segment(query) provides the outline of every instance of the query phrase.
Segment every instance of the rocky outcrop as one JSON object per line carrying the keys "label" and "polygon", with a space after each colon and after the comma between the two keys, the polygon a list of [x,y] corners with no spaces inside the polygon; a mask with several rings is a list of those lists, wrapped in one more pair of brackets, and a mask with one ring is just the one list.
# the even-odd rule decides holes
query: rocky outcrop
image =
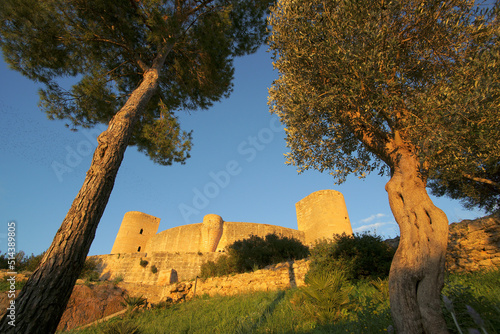
{"label": "rocky outcrop", "polygon": [[95,321],[124,309],[126,308],[122,304],[126,295],[126,291],[119,287],[111,283],[103,283],[94,285],[77,285],[75,286],[65,311],[58,326],[57,330],[69,330]]}
{"label": "rocky outcrop", "polygon": [[[93,284],[86,285],[82,284],[75,285],[66,309],[57,328],[59,330],[69,330],[95,321],[124,309],[126,308],[121,304],[127,294],[125,290],[109,282]],[[8,294],[3,292],[0,296],[0,316],[3,316],[4,312],[9,304]],[[27,280],[26,274],[18,274],[17,280]],[[16,297],[20,291],[16,290]]]}

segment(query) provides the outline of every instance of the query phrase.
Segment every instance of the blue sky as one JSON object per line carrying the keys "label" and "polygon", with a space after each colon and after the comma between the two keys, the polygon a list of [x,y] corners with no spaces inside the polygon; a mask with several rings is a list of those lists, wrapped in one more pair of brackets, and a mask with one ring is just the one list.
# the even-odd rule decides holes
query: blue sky
{"label": "blue sky", "polygon": [[[129,147],[117,177],[114,189],[98,228],[89,255],[109,253],[124,214],[128,211],[140,211],[161,218],[159,231],[181,225],[201,222],[204,215],[210,213],[219,214],[226,221],[263,223],[297,228],[295,203],[312,192],[324,189],[333,189],[343,193],[354,231],[371,231],[386,237],[395,237],[399,231],[390,210],[384,186],[388,179],[375,173],[363,180],[352,177],[338,187],[331,176],[314,171],[297,174],[295,167],[285,165],[283,154],[287,151],[284,131],[276,116],[269,113],[267,103],[268,89],[278,74],[273,69],[270,55],[263,46],[256,54],[237,59],[233,94],[229,98],[214,105],[211,109],[191,113],[177,112],[184,130],[193,130],[193,147],[190,158],[185,165],[162,166],[156,165],[133,147]],[[37,107],[38,99],[37,86],[12,70],[2,61],[0,67],[0,250],[5,253],[7,246],[7,223],[15,220],[17,227],[17,250],[38,254],[47,249],[82,184],[97,142],[96,137],[105,127],[71,132],[64,125],[64,121],[50,121]],[[451,222],[483,216],[483,212],[463,210],[459,202],[443,198],[435,199],[435,204],[444,210]]]}

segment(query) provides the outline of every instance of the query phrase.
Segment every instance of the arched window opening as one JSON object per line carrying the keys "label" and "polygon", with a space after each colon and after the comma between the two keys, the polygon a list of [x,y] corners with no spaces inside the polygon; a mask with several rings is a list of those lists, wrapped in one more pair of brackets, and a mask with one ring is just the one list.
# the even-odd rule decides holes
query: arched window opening
{"label": "arched window opening", "polygon": [[139,246],[137,251],[140,252],[141,248],[140,246]]}
{"label": "arched window opening", "polygon": [[140,234],[143,234],[143,229],[141,229],[140,232]]}

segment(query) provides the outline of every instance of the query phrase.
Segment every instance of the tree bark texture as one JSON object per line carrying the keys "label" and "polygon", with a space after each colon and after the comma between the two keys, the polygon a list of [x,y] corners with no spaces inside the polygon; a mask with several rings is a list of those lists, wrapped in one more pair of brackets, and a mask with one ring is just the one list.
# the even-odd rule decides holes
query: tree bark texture
{"label": "tree bark texture", "polygon": [[419,173],[419,161],[410,151],[398,148],[397,153],[392,153],[392,177],[386,185],[391,209],[400,229],[400,242],[391,266],[389,281],[391,312],[397,333],[405,334],[422,333],[434,334],[449,333],[441,311],[441,290],[444,284],[445,260],[448,238],[448,221],[445,213],[433,204],[426,191],[426,182]]}
{"label": "tree bark texture", "polygon": [[0,333],[20,333],[41,334],[54,333],[67,304],[77,278],[82,269],[99,223],[113,188],[116,176],[132,133],[135,124],[151,98],[158,86],[159,70],[165,58],[164,54],[163,59],[144,74],[142,82],[133,92],[125,104],[110,122],[108,128],[98,138],[98,146],[95,150],[90,168],[87,173],[82,187],[74,200],[51,245],[45,254],[40,265],[35,271],[26,284],[15,301],[16,311],[15,327],[8,324],[9,319],[4,315],[0,323]]}

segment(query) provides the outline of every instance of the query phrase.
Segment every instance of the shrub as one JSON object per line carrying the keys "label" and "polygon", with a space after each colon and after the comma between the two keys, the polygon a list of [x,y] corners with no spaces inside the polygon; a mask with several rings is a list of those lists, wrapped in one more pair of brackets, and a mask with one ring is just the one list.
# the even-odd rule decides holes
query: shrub
{"label": "shrub", "polygon": [[241,273],[263,268],[268,265],[283,262],[289,260],[296,260],[304,258],[309,255],[309,249],[296,239],[287,237],[279,236],[275,234],[268,234],[263,238],[253,235],[246,239],[237,241],[227,247],[226,250],[227,254],[222,255],[215,261],[208,261],[202,265],[200,276],[203,278],[226,275],[233,273]]}
{"label": "shrub", "polygon": [[127,295],[127,296],[124,297],[124,301],[121,303],[122,305],[127,307],[127,308],[131,309],[145,305],[147,301],[147,299],[142,296],[143,295],[139,296],[132,297]]}
{"label": "shrub", "polygon": [[123,275],[119,275],[115,277],[112,281],[113,284],[116,285],[123,281],[124,279]]}
{"label": "shrub", "polygon": [[[45,252],[38,255],[31,254],[30,256],[26,256],[24,251],[20,251],[14,254],[15,265],[15,269],[17,272],[28,271],[34,271],[38,267]],[[8,253],[3,253],[5,254],[0,254],[0,269],[8,269],[9,265],[9,257]]]}
{"label": "shrub", "polygon": [[147,260],[143,260],[141,257],[140,261],[140,265],[145,268],[149,263]]}
{"label": "shrub", "polygon": [[151,266],[151,271],[153,274],[157,273],[158,270],[156,266],[154,265]]}
{"label": "shrub", "polygon": [[99,281],[98,280],[100,275],[98,271],[98,261],[94,258],[87,258],[85,262],[82,270],[78,278],[83,279],[84,279],[89,282]]}
{"label": "shrub", "polygon": [[344,234],[334,236],[333,240],[324,240],[317,242],[311,250],[311,261],[309,273],[322,272],[331,272],[340,266],[346,270],[348,279],[375,278],[383,278],[388,276],[392,259],[394,255],[394,250],[382,241],[381,237],[366,233],[360,234],[348,235]]}
{"label": "shrub", "polygon": [[294,296],[291,302],[296,305],[300,305],[308,315],[322,323],[332,322],[340,319],[346,316],[350,302],[349,301],[349,293],[352,291],[353,287],[349,285],[346,279],[346,273],[341,269],[337,269],[329,272],[319,272],[313,275],[309,275],[305,282],[306,286],[301,287],[298,292]]}
{"label": "shrub", "polygon": [[223,254],[216,259],[216,261],[208,261],[202,264],[201,269],[200,277],[203,279],[210,277],[228,275],[237,272],[236,266],[233,257],[228,256],[227,254]]}
{"label": "shrub", "polygon": [[40,254],[35,256],[33,253],[28,257],[25,258],[22,264],[22,266],[20,270],[30,271],[31,272],[35,270],[40,264],[45,252],[43,252]]}
{"label": "shrub", "polygon": [[298,240],[293,238],[285,237],[274,234],[268,234],[263,238],[253,235],[246,239],[237,241],[228,247],[228,255],[234,257],[238,272],[245,272],[254,270],[257,266],[260,269],[268,265],[282,262],[290,260],[296,260],[306,258],[309,254],[309,249]]}

